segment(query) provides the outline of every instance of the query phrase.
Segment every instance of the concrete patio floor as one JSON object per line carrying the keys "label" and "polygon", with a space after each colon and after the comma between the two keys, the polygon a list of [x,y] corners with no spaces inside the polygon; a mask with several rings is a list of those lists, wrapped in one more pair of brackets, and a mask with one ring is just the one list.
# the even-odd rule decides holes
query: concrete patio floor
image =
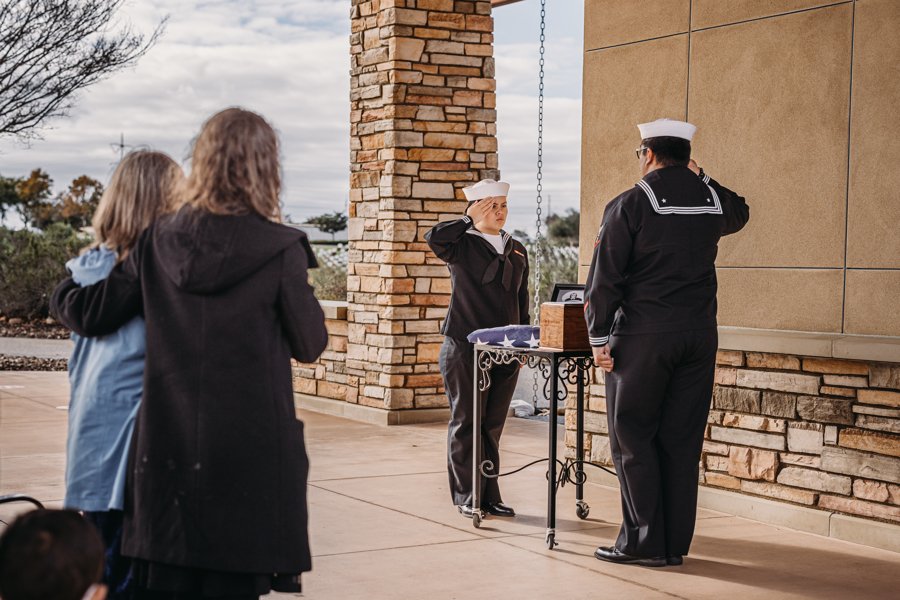
{"label": "concrete patio floor", "polygon": [[[320,599],[444,599],[631,598],[898,598],[900,554],[773,526],[707,510],[700,510],[693,550],[683,566],[652,569],[602,563],[591,556],[596,546],[610,544],[616,533],[621,511],[616,488],[587,484],[584,493],[592,511],[584,522],[574,515],[574,487],[568,484],[560,491],[556,550],[544,548],[546,489],[543,466],[535,466],[501,481],[505,501],[517,509],[519,516],[513,520],[490,518],[477,530],[450,505],[445,468],[445,426],[439,424],[385,428],[300,410],[299,415],[305,422],[310,461],[310,532],[315,569],[304,577],[304,597]],[[0,494],[27,493],[52,506],[60,506],[63,495],[68,382],[65,373],[0,372]],[[503,471],[546,456],[546,424],[510,418],[503,440]],[[0,505],[0,519],[5,521],[24,506]],[[294,595],[273,593],[270,598],[288,598]]]}

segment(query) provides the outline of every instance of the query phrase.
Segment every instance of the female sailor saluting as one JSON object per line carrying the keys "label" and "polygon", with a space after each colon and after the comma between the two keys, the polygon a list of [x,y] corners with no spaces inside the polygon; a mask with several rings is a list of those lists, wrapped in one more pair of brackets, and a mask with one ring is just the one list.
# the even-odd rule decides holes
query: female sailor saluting
{"label": "female sailor saluting", "polygon": [[[452,501],[464,516],[472,517],[473,411],[473,344],[467,341],[467,335],[478,329],[529,323],[528,274],[528,259],[525,247],[502,229],[508,215],[507,199],[509,183],[485,179],[463,190],[469,204],[462,218],[438,224],[425,234],[425,239],[436,255],[449,266],[452,288],[450,305],[441,332],[445,337],[440,354],[439,363],[449,401],[451,416],[448,429],[448,472]],[[495,474],[499,471],[499,441],[518,376],[518,364],[494,366],[491,371],[491,386],[485,393],[481,436],[484,459],[493,462]],[[497,478],[484,478],[481,509],[494,516],[515,516],[513,509],[502,504]]]}

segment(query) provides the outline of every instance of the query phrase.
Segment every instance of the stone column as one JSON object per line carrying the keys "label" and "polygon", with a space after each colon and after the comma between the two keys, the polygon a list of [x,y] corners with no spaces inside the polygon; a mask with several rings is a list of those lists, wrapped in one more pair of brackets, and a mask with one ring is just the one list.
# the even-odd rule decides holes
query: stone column
{"label": "stone column", "polygon": [[442,338],[438,329],[449,303],[450,286],[447,269],[428,249],[422,234],[439,221],[459,217],[466,206],[461,188],[480,179],[498,176],[491,2],[454,0],[352,0],[351,67],[351,153],[348,291],[347,401],[390,410],[446,407],[437,360]]}

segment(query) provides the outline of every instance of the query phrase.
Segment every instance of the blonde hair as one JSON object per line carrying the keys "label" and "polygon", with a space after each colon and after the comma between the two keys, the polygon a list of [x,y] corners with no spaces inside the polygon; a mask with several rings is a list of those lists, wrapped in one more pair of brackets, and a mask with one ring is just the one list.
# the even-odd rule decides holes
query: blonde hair
{"label": "blonde hair", "polygon": [[194,143],[190,173],[185,182],[181,196],[185,204],[216,214],[237,215],[256,213],[267,219],[280,222],[281,212],[279,199],[281,183],[278,136],[262,116],[240,108],[228,108],[210,117],[204,124]]}
{"label": "blonde hair", "polygon": [[140,234],[160,216],[175,209],[174,187],[183,179],[182,169],[173,159],[162,152],[139,150],[128,153],[117,166],[92,218],[95,240],[91,247],[104,245],[117,253],[119,262],[124,259],[137,241]]}

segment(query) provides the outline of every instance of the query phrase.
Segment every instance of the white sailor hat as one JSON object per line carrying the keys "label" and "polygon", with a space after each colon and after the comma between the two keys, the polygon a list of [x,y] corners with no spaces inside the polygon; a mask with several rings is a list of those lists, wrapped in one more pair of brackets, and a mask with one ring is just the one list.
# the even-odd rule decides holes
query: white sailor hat
{"label": "white sailor hat", "polygon": [[507,196],[511,184],[501,181],[499,182],[492,179],[483,179],[475,184],[463,189],[466,199],[470,202],[490,197]]}
{"label": "white sailor hat", "polygon": [[687,122],[663,118],[651,122],[637,125],[642,139],[660,137],[674,137],[684,139],[690,142],[697,128],[692,124]]}

